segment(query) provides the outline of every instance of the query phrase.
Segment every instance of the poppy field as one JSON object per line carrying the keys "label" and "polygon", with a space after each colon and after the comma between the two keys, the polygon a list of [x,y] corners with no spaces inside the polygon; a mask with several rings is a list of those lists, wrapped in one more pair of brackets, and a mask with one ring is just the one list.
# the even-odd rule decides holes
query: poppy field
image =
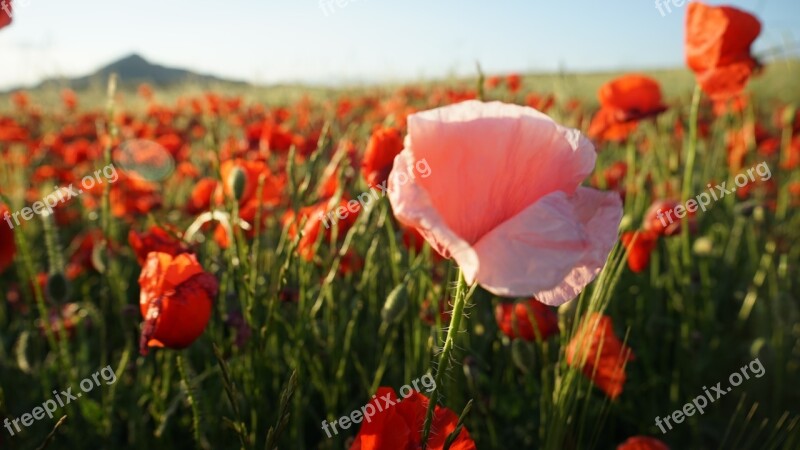
{"label": "poppy field", "polygon": [[[668,73],[637,72],[544,77],[476,72],[475,78],[389,86],[253,94],[246,89],[161,89],[111,76],[101,94],[65,89],[54,92],[15,91],[0,96],[0,415],[0,449],[54,449],[524,449],[567,450],[800,449],[800,165],[800,63],[763,59],[750,48],[765,28],[757,16],[737,8],[693,2],[673,14],[685,14],[685,70]],[[16,24],[0,10],[0,32]]]}

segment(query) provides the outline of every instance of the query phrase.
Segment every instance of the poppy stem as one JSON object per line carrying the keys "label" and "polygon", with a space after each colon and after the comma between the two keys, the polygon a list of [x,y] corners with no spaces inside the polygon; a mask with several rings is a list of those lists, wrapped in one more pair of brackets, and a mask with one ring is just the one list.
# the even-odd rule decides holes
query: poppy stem
{"label": "poppy stem", "polygon": [[[698,142],[697,143],[699,107],[702,95],[702,91],[698,83],[695,87],[692,102],[689,121],[689,139],[681,195],[681,205],[685,205],[689,198],[693,184],[694,178],[694,170],[696,158]],[[682,224],[683,256],[683,264],[688,267],[691,262],[690,237],[688,219]]]}
{"label": "poppy stem", "polygon": [[434,414],[435,409],[444,377],[449,368],[451,360],[450,358],[454,345],[455,335],[460,329],[463,316],[463,312],[468,300],[467,286],[463,272],[459,267],[458,277],[451,320],[445,341],[436,366],[435,385],[430,397],[425,419],[421,443],[422,450],[426,449]]}

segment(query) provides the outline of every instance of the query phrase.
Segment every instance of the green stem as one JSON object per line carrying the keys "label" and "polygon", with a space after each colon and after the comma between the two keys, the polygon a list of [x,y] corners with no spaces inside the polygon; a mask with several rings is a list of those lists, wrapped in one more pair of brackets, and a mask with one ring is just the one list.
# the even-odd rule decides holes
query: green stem
{"label": "green stem", "polygon": [[[681,193],[681,204],[685,205],[691,193],[697,150],[698,120],[700,101],[702,96],[702,92],[698,84],[694,91],[690,115],[688,148]],[[682,225],[683,261],[684,265],[687,266],[691,263],[691,251],[688,221]]]}
{"label": "green stem", "polygon": [[201,419],[199,409],[193,387],[188,376],[188,372],[185,361],[180,353],[178,353],[176,360],[181,379],[184,385],[185,393],[192,412],[193,437],[198,448],[202,448],[202,442],[200,434],[201,426]]}
{"label": "green stem", "polygon": [[433,419],[435,408],[438,402],[439,393],[446,373],[450,365],[450,358],[454,345],[455,335],[460,329],[463,316],[463,312],[468,300],[466,282],[462,270],[459,268],[458,278],[451,321],[441,354],[439,356],[436,373],[434,390],[431,393],[423,429],[422,440],[422,449],[425,450]]}

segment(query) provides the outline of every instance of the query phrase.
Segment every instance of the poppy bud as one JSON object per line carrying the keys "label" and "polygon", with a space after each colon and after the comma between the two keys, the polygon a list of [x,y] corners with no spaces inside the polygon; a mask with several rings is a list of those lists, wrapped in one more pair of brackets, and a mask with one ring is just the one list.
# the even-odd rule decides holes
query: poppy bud
{"label": "poppy bud", "polygon": [[228,187],[234,198],[237,202],[241,200],[244,194],[245,189],[247,180],[246,174],[242,168],[237,166],[238,167],[233,168],[230,174],[227,179]]}
{"label": "poppy bud", "polygon": [[47,298],[56,303],[63,303],[67,299],[69,292],[69,283],[64,274],[59,271],[48,276],[45,290]]}
{"label": "poppy bud", "polygon": [[408,307],[408,292],[405,283],[401,283],[389,294],[381,312],[381,316],[384,322],[390,324],[398,323],[402,318]]}
{"label": "poppy bud", "polygon": [[700,237],[694,242],[693,247],[693,251],[695,255],[703,257],[704,256],[710,256],[713,251],[713,242],[710,238],[706,237]]}

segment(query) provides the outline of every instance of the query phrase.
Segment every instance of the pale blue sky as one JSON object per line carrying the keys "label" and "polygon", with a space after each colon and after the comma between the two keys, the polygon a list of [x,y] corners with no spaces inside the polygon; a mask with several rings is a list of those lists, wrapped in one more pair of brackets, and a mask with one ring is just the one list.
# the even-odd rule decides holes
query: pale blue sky
{"label": "pale blue sky", "polygon": [[[332,6],[325,15],[317,0],[16,0],[15,24],[0,32],[0,89],[35,82],[46,76],[83,74],[134,51],[154,62],[254,82],[300,81],[322,83],[420,79],[472,73],[477,59],[488,73],[521,71],[592,70],[674,67],[683,64],[683,23],[686,5],[662,17],[651,0],[351,0],[343,7]],[[790,39],[800,41],[800,0],[731,0],[726,2],[757,13],[766,27],[755,48],[759,50],[780,46]]]}

